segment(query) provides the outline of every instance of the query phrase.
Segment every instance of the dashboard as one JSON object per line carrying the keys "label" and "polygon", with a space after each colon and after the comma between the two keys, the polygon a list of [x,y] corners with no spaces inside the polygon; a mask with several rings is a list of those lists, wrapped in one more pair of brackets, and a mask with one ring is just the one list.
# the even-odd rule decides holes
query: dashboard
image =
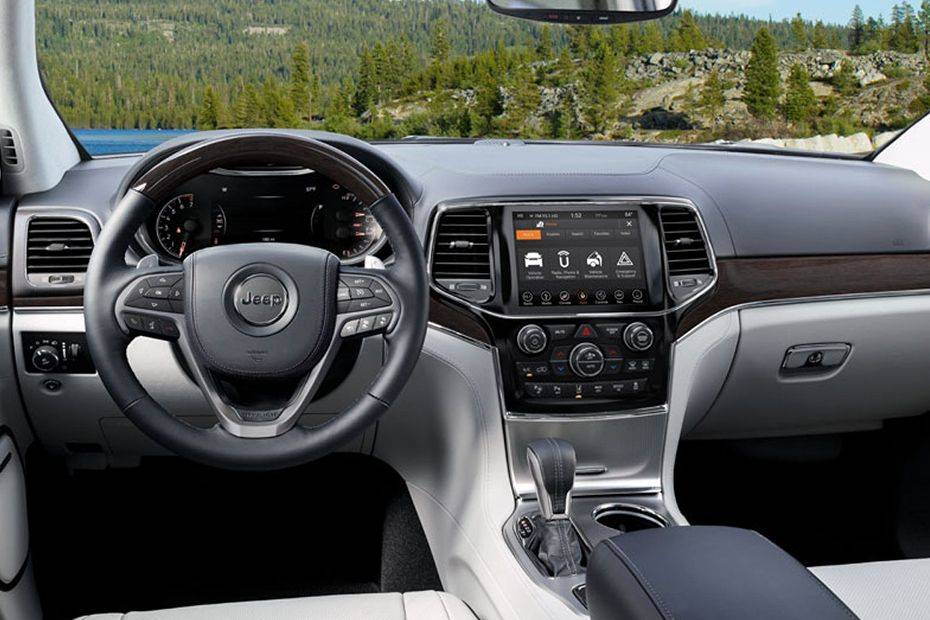
{"label": "dashboard", "polygon": [[317,246],[334,253],[345,264],[357,263],[383,249],[385,239],[381,229],[365,205],[351,192],[320,173],[303,168],[252,168],[218,169],[198,177],[179,187],[176,195],[158,208],[140,232],[138,242],[147,250],[155,253],[166,263],[177,263],[201,248],[220,245],[257,242],[283,242]]}

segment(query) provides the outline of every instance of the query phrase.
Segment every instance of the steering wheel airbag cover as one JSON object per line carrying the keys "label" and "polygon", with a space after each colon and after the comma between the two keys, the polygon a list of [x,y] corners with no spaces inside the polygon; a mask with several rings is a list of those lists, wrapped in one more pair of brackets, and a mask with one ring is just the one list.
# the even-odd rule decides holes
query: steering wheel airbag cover
{"label": "steering wheel airbag cover", "polygon": [[[214,247],[193,253],[184,263],[186,289],[185,313],[192,344],[210,369],[223,375],[252,378],[281,378],[305,373],[322,358],[332,337],[335,314],[334,292],[338,284],[339,261],[334,255],[321,249],[288,244],[260,244],[256,243]],[[235,309],[235,302],[244,295],[251,295],[247,282],[266,275],[280,282],[286,290],[279,296],[264,295],[264,303],[284,305],[281,315],[267,326],[253,326]],[[260,295],[257,300],[245,299],[250,303],[263,303]]]}

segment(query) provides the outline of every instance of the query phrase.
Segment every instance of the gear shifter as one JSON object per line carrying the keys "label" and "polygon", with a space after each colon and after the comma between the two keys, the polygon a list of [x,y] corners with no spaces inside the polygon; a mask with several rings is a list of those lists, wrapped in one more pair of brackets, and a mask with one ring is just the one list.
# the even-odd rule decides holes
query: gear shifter
{"label": "gear shifter", "polygon": [[537,519],[537,534],[528,546],[553,577],[582,573],[584,557],[580,540],[569,517],[576,464],[576,457],[573,445],[563,440],[552,438],[542,438],[529,443],[527,447],[528,465],[534,480],[541,515]]}

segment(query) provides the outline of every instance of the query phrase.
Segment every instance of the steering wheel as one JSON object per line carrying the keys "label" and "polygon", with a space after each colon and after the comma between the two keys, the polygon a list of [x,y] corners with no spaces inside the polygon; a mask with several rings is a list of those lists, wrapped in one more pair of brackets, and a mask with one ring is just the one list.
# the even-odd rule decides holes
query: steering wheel
{"label": "steering wheel", "polygon": [[[278,469],[307,462],[337,449],[384,414],[405,385],[420,354],[428,319],[428,284],[422,247],[407,213],[385,184],[363,164],[339,150],[311,138],[267,132],[250,132],[199,142],[163,160],[142,175],[120,201],[98,237],[86,274],[84,315],[88,348],[103,383],[124,414],[149,437],[174,453],[213,466],[235,469]],[[134,268],[126,264],[125,254],[137,230],[180,184],[216,168],[258,163],[302,166],[319,172],[353,192],[381,226],[393,250],[394,262],[388,269],[345,268],[332,253],[315,247],[280,243],[253,243],[213,247],[190,254],[179,267]],[[196,428],[169,414],[143,389],[128,363],[127,346],[138,335],[175,341],[219,423],[210,428]],[[386,356],[380,372],[352,405],[321,426],[301,427],[299,418],[317,392],[343,341],[381,333],[386,341]]]}

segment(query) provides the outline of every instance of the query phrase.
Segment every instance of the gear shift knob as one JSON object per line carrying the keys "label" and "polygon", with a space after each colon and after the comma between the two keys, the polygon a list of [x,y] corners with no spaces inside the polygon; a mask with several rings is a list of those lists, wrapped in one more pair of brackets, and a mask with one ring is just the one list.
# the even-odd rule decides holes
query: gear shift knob
{"label": "gear shift knob", "polygon": [[527,460],[535,485],[542,516],[546,521],[568,519],[576,465],[576,457],[574,447],[564,440],[552,438],[541,438],[527,444]]}

